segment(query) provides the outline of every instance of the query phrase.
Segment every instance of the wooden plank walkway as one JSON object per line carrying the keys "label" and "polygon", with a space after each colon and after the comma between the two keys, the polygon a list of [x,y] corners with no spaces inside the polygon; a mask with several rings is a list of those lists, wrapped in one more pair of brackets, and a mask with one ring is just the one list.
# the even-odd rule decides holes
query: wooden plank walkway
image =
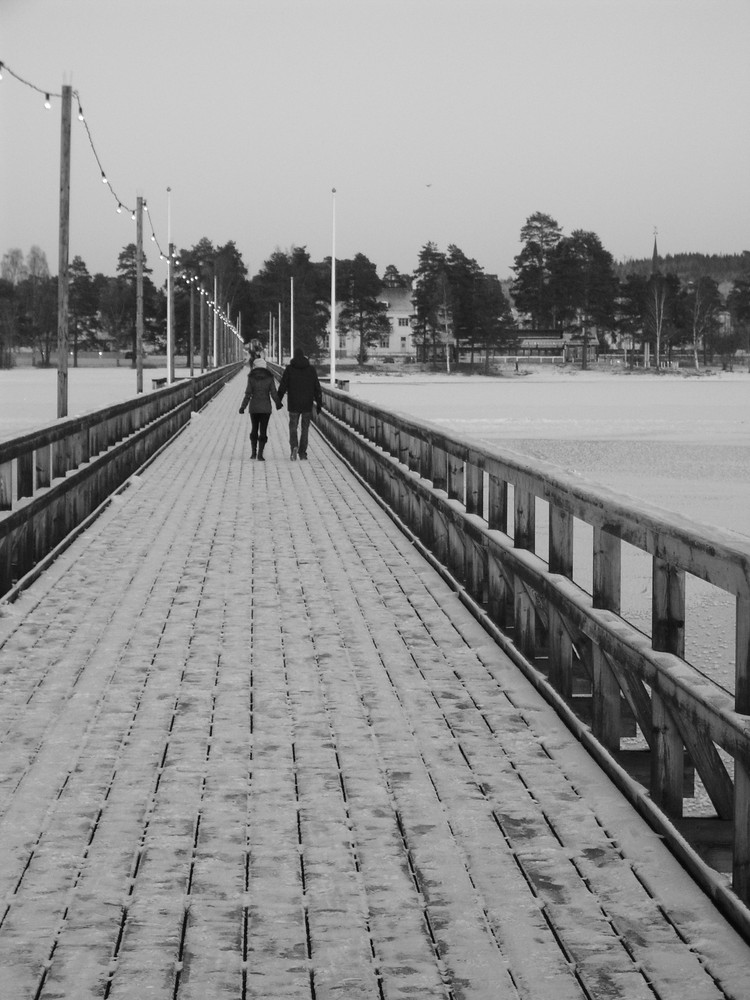
{"label": "wooden plank walkway", "polygon": [[273,416],[266,463],[249,460],[249,421],[236,413],[245,383],[240,375],[14,604],[0,606],[0,994],[5,999],[213,1000],[359,999],[708,1000],[750,996],[750,949],[726,923],[442,581],[316,435],[307,462],[290,462],[285,441],[286,412]]}

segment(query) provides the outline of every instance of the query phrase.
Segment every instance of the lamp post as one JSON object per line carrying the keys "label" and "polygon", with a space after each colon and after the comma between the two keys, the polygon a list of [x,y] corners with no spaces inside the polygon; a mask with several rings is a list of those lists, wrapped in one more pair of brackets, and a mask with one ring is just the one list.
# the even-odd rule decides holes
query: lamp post
{"label": "lamp post", "polygon": [[335,386],[336,366],[335,344],[336,334],[336,212],[336,189],[332,188],[332,244],[331,267],[331,305],[330,328],[330,384]]}
{"label": "lamp post", "polygon": [[167,297],[167,382],[171,385],[174,380],[174,349],[173,326],[173,247],[171,241],[171,187],[167,187],[167,220],[168,254]]}
{"label": "lamp post", "polygon": [[213,287],[213,362],[212,366],[214,369],[218,367],[218,315],[217,292],[217,277],[214,272]]}
{"label": "lamp post", "polygon": [[143,340],[144,324],[143,299],[143,198],[138,195],[137,203],[136,281],[136,390],[138,394],[143,393]]}
{"label": "lamp post", "polygon": [[60,419],[68,415],[68,337],[69,249],[70,188],[71,151],[71,111],[72,89],[70,85],[63,85],[62,92],[60,175],[58,282],[57,345],[58,364],[57,381],[57,415]]}
{"label": "lamp post", "polygon": [[194,353],[195,331],[195,284],[197,280],[196,274],[191,271],[189,276],[190,292],[189,348],[189,373],[192,378],[194,374]]}
{"label": "lamp post", "polygon": [[208,344],[207,329],[208,293],[204,285],[204,278],[206,277],[207,261],[199,261],[198,264],[200,279],[200,293],[201,297],[200,308],[200,357],[201,373],[205,372],[208,368]]}

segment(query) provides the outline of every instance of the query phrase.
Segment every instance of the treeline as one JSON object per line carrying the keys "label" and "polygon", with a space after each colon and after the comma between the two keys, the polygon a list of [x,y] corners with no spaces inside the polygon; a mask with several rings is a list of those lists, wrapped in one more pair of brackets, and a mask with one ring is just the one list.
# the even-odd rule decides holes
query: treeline
{"label": "treeline", "polygon": [[[328,351],[330,320],[331,259],[314,262],[304,246],[275,251],[252,278],[234,241],[218,247],[205,237],[192,247],[178,251],[175,260],[174,327],[176,352],[187,353],[191,324],[196,345],[209,341],[213,303],[240,329],[246,342],[255,337],[266,343],[281,330],[282,342],[288,345],[293,297],[295,343],[314,358]],[[336,262],[337,333],[356,337],[358,361],[367,362],[369,349],[391,331],[384,291],[389,288],[414,289],[413,337],[423,358],[434,356],[454,334],[473,350],[511,336],[513,324],[509,304],[496,277],[485,275],[481,266],[453,244],[445,255],[427,243],[414,274],[402,274],[391,264],[379,276],[375,264],[362,253]],[[74,257],[69,269],[69,340],[75,366],[79,350],[136,351],[136,246],[129,243],[119,255],[115,276],[91,275],[81,257]],[[57,345],[57,279],[51,276],[44,253],[35,246],[26,257],[17,248],[6,253],[0,265],[0,348],[3,364],[11,365],[14,349],[33,348],[41,365],[49,364]],[[144,263],[144,343],[147,350],[162,354],[166,348],[166,287],[156,288],[147,259]]]}
{"label": "treeline", "polygon": [[[578,229],[566,235],[553,217],[540,212],[530,215],[522,228],[509,288],[453,243],[444,251],[429,242],[420,249],[415,270],[406,275],[390,264],[381,275],[364,253],[336,262],[338,334],[355,336],[359,361],[366,362],[369,348],[389,332],[385,290],[396,287],[410,289],[411,335],[421,359],[430,360],[444,353],[448,342],[469,355],[490,350],[509,353],[525,331],[547,332],[597,343],[600,350],[625,347],[633,351],[651,349],[658,365],[675,351],[690,351],[696,360],[718,353],[725,357],[750,345],[750,253],[727,255],[680,254],[660,259],[616,263],[595,233]],[[304,246],[275,251],[252,278],[234,241],[218,246],[205,237],[191,247],[177,251],[175,261],[174,327],[176,352],[186,354],[191,326],[196,344],[209,338],[212,304],[226,314],[247,341],[255,337],[265,342],[280,329],[283,343],[288,343],[293,296],[295,342],[314,358],[329,350],[331,260],[313,261]],[[76,364],[78,350],[135,351],[136,247],[131,243],[120,252],[115,275],[90,274],[83,259],[75,256],[69,268],[69,340]],[[33,348],[41,365],[49,364],[57,342],[57,279],[51,276],[44,253],[36,246],[26,255],[16,248],[5,253],[0,264],[0,364],[10,365],[17,347]],[[144,260],[144,342],[147,350],[161,354],[166,348],[166,287],[153,284],[151,268]]]}
{"label": "treeline", "polygon": [[[713,254],[689,253],[667,254],[661,259],[664,271],[678,276],[682,282],[696,281],[703,277],[710,277],[720,285],[750,279],[750,250],[739,254]],[[649,275],[652,267],[652,258],[629,259],[614,264],[616,276],[622,280],[630,274]]]}
{"label": "treeline", "polygon": [[510,290],[522,322],[535,330],[578,331],[585,344],[594,337],[600,350],[623,347],[633,351],[651,351],[657,368],[676,351],[691,353],[696,364],[717,354],[728,360],[737,350],[750,348],[750,271],[742,266],[750,261],[750,255],[744,254],[735,259],[739,269],[724,295],[719,287],[719,280],[701,268],[701,255],[683,255],[692,261],[686,278],[670,268],[669,259],[649,259],[648,266],[620,269],[594,232],[577,230],[566,236],[554,218],[541,212],[529,217],[521,231],[522,249],[513,262],[515,277]]}

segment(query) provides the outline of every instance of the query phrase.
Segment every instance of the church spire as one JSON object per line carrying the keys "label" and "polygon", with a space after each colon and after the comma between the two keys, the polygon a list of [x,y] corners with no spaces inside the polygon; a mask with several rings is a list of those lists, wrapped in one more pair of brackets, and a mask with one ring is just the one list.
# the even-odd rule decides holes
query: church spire
{"label": "church spire", "polygon": [[652,258],[652,275],[660,274],[657,242],[657,238],[658,232],[655,226],[654,231],[654,244]]}

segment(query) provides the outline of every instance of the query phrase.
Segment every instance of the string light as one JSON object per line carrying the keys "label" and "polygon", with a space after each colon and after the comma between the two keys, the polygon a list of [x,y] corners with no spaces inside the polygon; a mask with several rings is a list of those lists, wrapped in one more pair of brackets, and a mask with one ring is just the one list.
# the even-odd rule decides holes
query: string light
{"label": "string light", "polygon": [[[4,71],[8,73],[21,83],[39,93],[44,95],[46,100],[49,101],[51,97],[59,98],[63,95],[46,90],[37,86],[19,75],[6,64],[4,62],[0,62],[0,70]],[[2,75],[0,72],[0,79]]]}
{"label": "string light", "polygon": [[[108,187],[117,204],[117,211],[120,215],[124,209],[130,213],[133,220],[137,218],[136,209],[128,206],[118,197],[107,177],[95,146],[89,126],[84,116],[80,95],[77,90],[73,90],[71,94],[75,97],[78,107],[78,119],[83,123],[91,149],[100,171],[102,183]],[[39,87],[22,77],[0,60],[0,81],[6,72],[24,85],[44,96],[44,105],[46,109],[51,108],[51,98],[62,98],[62,94],[47,90]],[[146,200],[143,200],[143,209],[149,221],[151,232],[151,241],[155,243],[162,260],[166,259],[169,255],[163,252],[157,238]],[[172,258],[178,259],[175,253]]]}

